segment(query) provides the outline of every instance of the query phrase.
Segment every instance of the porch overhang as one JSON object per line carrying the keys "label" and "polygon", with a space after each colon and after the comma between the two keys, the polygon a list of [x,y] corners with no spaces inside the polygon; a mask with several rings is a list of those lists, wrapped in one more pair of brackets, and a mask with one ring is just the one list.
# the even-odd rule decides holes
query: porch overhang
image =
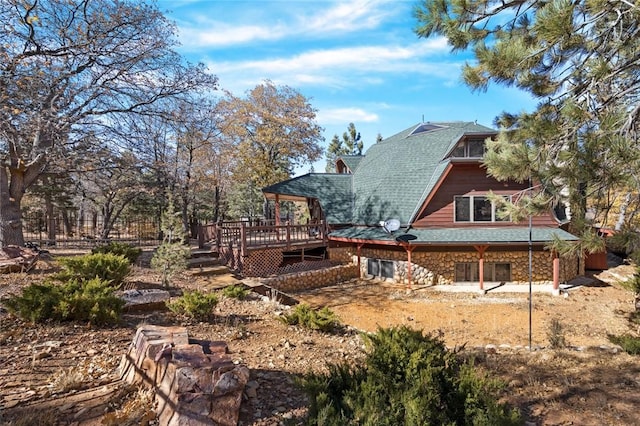
{"label": "porch overhang", "polygon": [[530,243],[536,246],[543,246],[557,239],[568,241],[578,241],[577,237],[559,228],[543,227],[535,227],[531,229],[531,235],[528,227],[463,228],[440,228],[400,230],[393,232],[387,232],[379,227],[348,227],[331,232],[328,237],[330,241],[344,242],[358,244],[373,244],[395,246],[399,245],[396,239],[399,235],[410,234],[416,237],[408,243],[413,246],[456,246],[460,247],[469,246],[521,246]]}

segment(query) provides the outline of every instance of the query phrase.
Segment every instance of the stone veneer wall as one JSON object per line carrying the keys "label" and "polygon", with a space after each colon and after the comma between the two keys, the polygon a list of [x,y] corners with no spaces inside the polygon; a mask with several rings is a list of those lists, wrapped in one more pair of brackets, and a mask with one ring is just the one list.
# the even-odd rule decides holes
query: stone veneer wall
{"label": "stone veneer wall", "polygon": [[352,264],[340,265],[317,270],[288,274],[275,277],[262,279],[262,283],[283,292],[304,290],[322,287],[331,285],[350,280],[358,277],[357,265]]}
{"label": "stone veneer wall", "polygon": [[[446,251],[439,252],[413,250],[412,255],[412,282],[423,285],[452,284],[455,276],[455,264],[463,262],[478,262],[478,253],[474,251]],[[394,260],[394,282],[406,283],[407,267],[407,254],[405,250],[397,250],[363,247],[361,251],[361,272],[363,276],[367,276],[367,259]],[[529,282],[529,257],[528,250],[494,251],[489,250],[485,251],[485,263],[506,262],[511,264],[512,282]],[[532,251],[532,263],[533,281],[540,283],[551,283],[553,278],[553,259],[550,251]],[[580,274],[578,257],[560,258],[560,282],[565,282]],[[336,247],[330,249],[330,259],[349,259],[352,263],[357,264],[356,247]]]}

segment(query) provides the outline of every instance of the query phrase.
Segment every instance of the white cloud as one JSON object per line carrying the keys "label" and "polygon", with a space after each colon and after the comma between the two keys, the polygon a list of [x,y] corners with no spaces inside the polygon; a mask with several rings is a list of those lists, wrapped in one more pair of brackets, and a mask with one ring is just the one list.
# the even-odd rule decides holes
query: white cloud
{"label": "white cloud", "polygon": [[322,11],[315,16],[301,20],[301,27],[307,31],[331,33],[336,31],[345,32],[350,32],[373,28],[378,26],[390,12],[394,8],[384,7],[389,1],[356,0],[347,2],[340,2],[328,10]]}
{"label": "white cloud", "polygon": [[[226,47],[263,41],[274,41],[289,38],[293,39],[303,37],[319,38],[356,32],[378,27],[386,17],[394,13],[394,8],[388,6],[389,0],[354,0],[356,1],[318,2],[307,3],[307,8],[294,7],[295,3],[284,2],[280,3],[286,9],[278,11],[266,8],[262,15],[254,10],[252,16],[254,20],[261,19],[261,25],[247,25],[240,22],[233,22],[211,19],[203,15],[198,15],[188,23],[184,21],[178,24],[180,40],[183,46],[188,49]],[[307,10],[313,10],[312,14],[303,14]],[[330,5],[328,9],[319,7],[326,4]],[[239,16],[246,16],[240,12]]]}
{"label": "white cloud", "polygon": [[352,108],[344,108],[326,109],[318,111],[316,118],[318,122],[324,125],[337,124],[341,124],[345,123],[345,117],[348,117],[348,120],[352,122],[362,122],[366,123],[377,122],[379,121],[379,117],[376,113],[368,112],[360,108],[350,107]]}
{"label": "white cloud", "polygon": [[434,39],[416,43],[406,46],[362,46],[315,50],[310,51],[287,58],[281,58],[227,62],[210,62],[209,65],[213,72],[220,73],[259,70],[265,73],[306,72],[321,70],[342,70],[347,69],[352,72],[393,71],[400,71],[406,69],[414,69],[416,62],[423,60],[427,57],[439,55],[448,49],[445,42],[441,39]]}
{"label": "white cloud", "polygon": [[242,26],[238,26],[219,23],[211,23],[209,28],[205,30],[201,28],[193,27],[180,27],[180,39],[183,45],[187,47],[220,47],[239,44],[249,43],[258,40],[274,40],[279,39],[285,35],[285,31],[280,27]]}

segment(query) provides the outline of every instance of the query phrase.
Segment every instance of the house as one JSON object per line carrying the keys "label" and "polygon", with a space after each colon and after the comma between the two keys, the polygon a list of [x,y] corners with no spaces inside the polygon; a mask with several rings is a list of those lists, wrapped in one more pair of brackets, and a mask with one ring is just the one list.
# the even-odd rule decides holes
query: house
{"label": "house", "polygon": [[567,281],[580,274],[579,258],[562,258],[546,248],[554,238],[573,241],[578,238],[560,228],[561,223],[553,211],[533,217],[524,223],[512,221],[510,217],[499,214],[501,207],[486,196],[489,192],[513,200],[530,190],[528,183],[500,182],[489,176],[482,164],[485,140],[497,135],[496,130],[471,122],[455,122],[433,123],[428,122],[415,125],[374,145],[362,156],[344,156],[336,160],[337,173],[309,173],[262,189],[265,197],[278,203],[284,200],[304,201],[308,204],[312,222],[328,224],[328,252],[331,259],[357,263],[363,275],[370,275],[405,283],[436,284],[468,282],[477,283],[481,289],[488,283],[529,282],[529,255],[532,261],[532,279],[537,282],[552,282],[557,290],[559,282]]}

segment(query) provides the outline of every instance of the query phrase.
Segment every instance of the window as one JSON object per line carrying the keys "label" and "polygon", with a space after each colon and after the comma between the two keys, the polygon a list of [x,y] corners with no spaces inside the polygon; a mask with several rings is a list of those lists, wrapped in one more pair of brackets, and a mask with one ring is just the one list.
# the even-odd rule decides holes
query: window
{"label": "window", "polygon": [[[493,222],[510,221],[509,216],[503,217],[498,213],[505,208],[502,206],[498,206],[485,196],[454,196],[454,210],[455,222]],[[508,196],[504,199],[509,200]]]}
{"label": "window", "polygon": [[458,143],[451,153],[451,157],[458,158],[479,158],[483,157],[485,150],[485,144],[484,139],[475,138],[477,139],[466,139]]}
{"label": "window", "polygon": [[370,275],[379,277],[384,278],[394,278],[394,261],[375,259],[367,259],[367,273]]}
{"label": "window", "polygon": [[[506,282],[511,281],[511,263],[485,263],[483,277],[485,282]],[[455,282],[479,282],[479,262],[467,262],[463,263],[455,263]]]}
{"label": "window", "polygon": [[479,281],[479,263],[455,263],[455,282],[475,282]]}

